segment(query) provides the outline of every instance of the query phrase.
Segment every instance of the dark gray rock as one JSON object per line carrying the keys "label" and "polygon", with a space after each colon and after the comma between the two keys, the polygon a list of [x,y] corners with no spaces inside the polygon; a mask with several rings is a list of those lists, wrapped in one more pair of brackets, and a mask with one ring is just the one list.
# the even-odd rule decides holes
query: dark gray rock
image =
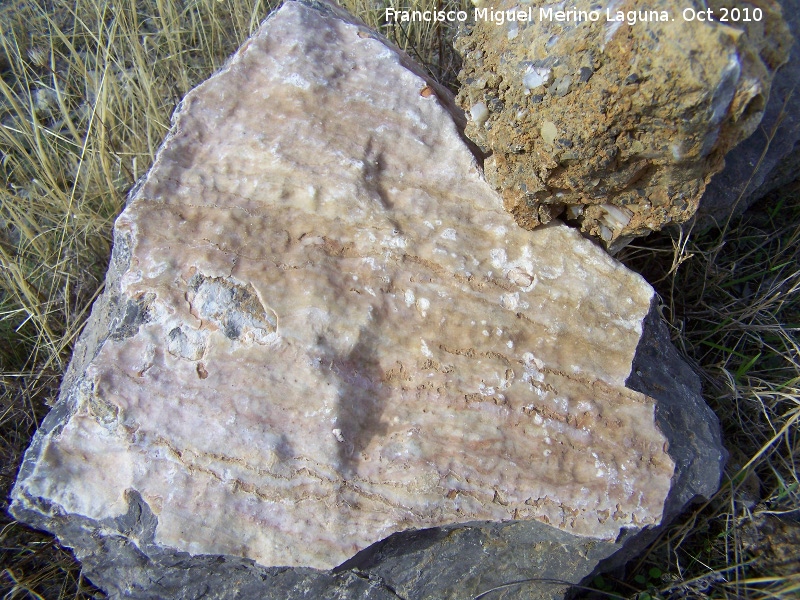
{"label": "dark gray rock", "polygon": [[599,561],[619,549],[621,545],[574,536],[537,522],[478,523],[395,534],[363,551],[338,568],[326,572],[303,568],[263,567],[243,558],[215,555],[191,555],[166,549],[154,543],[155,519],[146,503],[136,493],[128,495],[129,509],[125,516],[100,523],[73,515],[56,515],[43,519],[39,511],[15,510],[16,517],[52,531],[66,544],[71,546],[84,567],[84,575],[115,598],[243,599],[286,600],[305,598],[351,600],[372,599],[467,600],[495,589],[490,598],[528,598],[546,600],[563,597],[570,585],[585,577]]}
{"label": "dark gray rock", "polygon": [[696,217],[698,230],[714,225],[724,226],[729,217],[736,216],[760,199],[779,187],[797,180],[800,174],[800,0],[780,0],[784,17],[795,39],[788,62],[778,70],[773,80],[770,94],[760,126],[753,135],[733,149],[725,158],[726,165],[724,170],[713,177],[701,200]]}
{"label": "dark gray rock", "polygon": [[702,398],[700,379],[682,359],[670,340],[668,329],[660,317],[655,302],[645,322],[643,333],[633,363],[632,372],[626,383],[628,387],[656,399],[656,421],[670,444],[669,453],[676,465],[672,488],[665,505],[664,519],[668,521],[677,516],[686,504],[697,498],[708,498],[716,492],[727,455],[721,441],[719,425],[716,416]]}
{"label": "dark gray rock", "polygon": [[587,582],[595,575],[620,567],[632,557],[638,554],[658,536],[661,530],[693,502],[710,498],[717,490],[728,455],[722,443],[718,418],[703,399],[700,379],[682,359],[670,340],[668,328],[660,316],[657,300],[654,300],[651,310],[644,323],[643,332],[626,386],[656,399],[656,421],[669,442],[669,453],[676,466],[671,490],[666,500],[662,526],[622,537],[616,541],[624,545],[624,550],[603,560],[587,578]]}

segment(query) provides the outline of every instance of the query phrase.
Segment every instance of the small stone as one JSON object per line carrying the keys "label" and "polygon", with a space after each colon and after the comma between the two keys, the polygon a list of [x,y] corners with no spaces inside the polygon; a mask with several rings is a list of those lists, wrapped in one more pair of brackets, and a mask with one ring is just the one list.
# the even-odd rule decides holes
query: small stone
{"label": "small stone", "polygon": [[552,89],[553,89],[553,94],[558,97],[562,97],[566,95],[569,91],[572,82],[572,78],[568,76],[565,76],[554,81]]}
{"label": "small stone", "polygon": [[625,79],[624,83],[627,85],[632,85],[640,82],[641,80],[640,76],[639,75],[634,73],[635,74],[631,74],[627,77]]}
{"label": "small stone", "polygon": [[551,70],[546,68],[529,67],[523,78],[523,84],[526,89],[531,90],[547,84],[551,74]]}
{"label": "small stone", "polygon": [[470,110],[470,115],[473,122],[477,125],[483,125],[489,117],[489,111],[485,103],[479,102],[473,105]]}
{"label": "small stone", "polygon": [[550,145],[554,144],[556,138],[558,134],[557,128],[553,122],[549,121],[544,121],[541,126],[541,135],[543,140]]}

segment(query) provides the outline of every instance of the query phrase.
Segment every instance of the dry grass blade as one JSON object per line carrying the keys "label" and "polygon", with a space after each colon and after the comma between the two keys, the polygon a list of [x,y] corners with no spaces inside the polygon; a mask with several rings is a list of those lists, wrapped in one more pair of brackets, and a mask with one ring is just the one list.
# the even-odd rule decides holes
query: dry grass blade
{"label": "dry grass blade", "polygon": [[[735,598],[792,597],[800,564],[792,551],[791,558],[785,557],[787,544],[800,542],[800,497],[798,420],[800,416],[800,356],[797,337],[800,330],[800,261],[800,193],[788,187],[752,209],[740,220],[730,222],[724,237],[714,232],[675,242],[666,236],[655,236],[653,252],[640,247],[629,250],[622,258],[655,282],[669,310],[676,341],[703,379],[706,395],[722,421],[725,442],[732,454],[723,486],[714,498],[693,510],[671,528],[638,564],[630,566],[632,574],[652,566],[675,575],[678,581],[660,588],[661,597],[730,597]],[[678,258],[669,265],[652,257],[667,254],[670,248]]]}

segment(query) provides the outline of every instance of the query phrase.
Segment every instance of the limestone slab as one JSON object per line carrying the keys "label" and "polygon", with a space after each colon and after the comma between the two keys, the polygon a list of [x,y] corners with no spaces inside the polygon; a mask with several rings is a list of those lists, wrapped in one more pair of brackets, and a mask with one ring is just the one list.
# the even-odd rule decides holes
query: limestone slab
{"label": "limestone slab", "polygon": [[[88,559],[100,579],[127,597],[159,597],[169,580],[209,587],[219,564],[232,570],[226,584],[269,578],[251,564],[331,569],[363,550],[358,568],[390,569],[394,559],[378,560],[370,545],[397,532],[485,521],[514,521],[503,531],[479,526],[446,536],[457,555],[462,540],[486,540],[509,549],[549,528],[575,544],[562,558],[583,547],[577,579],[614,549],[620,532],[658,525],[673,483],[680,480],[652,397],[625,387],[654,294],[649,285],[574,230],[556,222],[532,233],[518,228],[482,175],[451,114],[452,98],[409,66],[408,60],[371,32],[327,5],[286,2],[217,74],[186,96],[152,169],[115,224],[115,248],[105,291],[76,349],[58,404],[40,429],[20,471],[12,509],[19,518],[54,530]],[[281,589],[342,585],[343,577],[272,571],[277,598]],[[400,554],[430,563],[429,540]],[[507,571],[488,569],[472,585],[478,586]],[[189,575],[197,569],[211,574],[205,584]],[[441,577],[428,567],[415,570],[424,577]],[[681,502],[707,490],[699,483]]]}

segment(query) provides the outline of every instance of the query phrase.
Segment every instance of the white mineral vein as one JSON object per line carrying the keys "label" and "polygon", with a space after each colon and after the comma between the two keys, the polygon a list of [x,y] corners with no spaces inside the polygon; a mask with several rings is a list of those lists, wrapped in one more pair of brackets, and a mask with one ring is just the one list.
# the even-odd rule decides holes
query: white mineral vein
{"label": "white mineral vein", "polygon": [[517,227],[479,171],[452,118],[422,78],[402,66],[397,53],[359,27],[289,1],[241,49],[226,68],[189,94],[148,178],[115,224],[119,235],[129,237],[133,257],[121,285],[122,295],[144,307],[145,323],[104,343],[83,377],[71,420],[51,434],[40,462],[24,484],[27,494],[47,498],[66,511],[99,519],[124,513],[126,489],[138,490],[158,517],[156,542],[193,553],[225,553],[248,557],[266,565],[304,565],[328,569],[395,531],[479,520],[536,519],[573,533],[610,539],[623,528],[658,523],[674,467],[655,423],[653,400],[623,387],[652,297],[652,288],[575,231],[557,223],[529,232]]}

